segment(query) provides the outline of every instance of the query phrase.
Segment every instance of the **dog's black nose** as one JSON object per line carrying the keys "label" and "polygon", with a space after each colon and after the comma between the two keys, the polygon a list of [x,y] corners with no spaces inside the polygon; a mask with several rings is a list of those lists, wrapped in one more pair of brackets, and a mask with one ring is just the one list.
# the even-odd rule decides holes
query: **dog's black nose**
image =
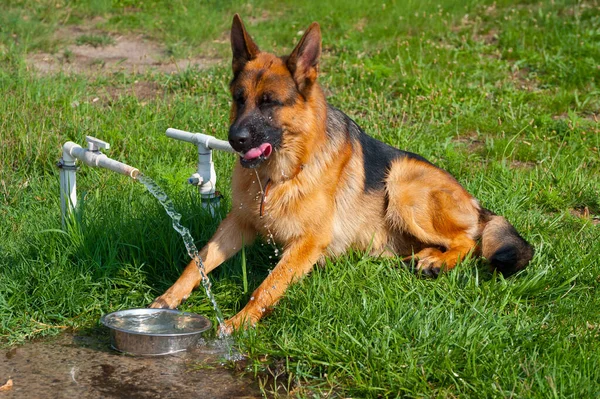
{"label": "dog's black nose", "polygon": [[243,151],[248,149],[251,145],[251,136],[250,131],[246,128],[235,128],[232,126],[229,131],[228,140],[232,147],[237,151]]}

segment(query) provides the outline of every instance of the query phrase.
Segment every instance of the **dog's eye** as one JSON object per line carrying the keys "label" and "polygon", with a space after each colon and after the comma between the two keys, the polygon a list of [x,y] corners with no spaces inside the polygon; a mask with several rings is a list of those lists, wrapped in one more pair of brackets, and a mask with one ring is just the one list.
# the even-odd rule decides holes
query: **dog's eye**
{"label": "dog's eye", "polygon": [[267,94],[263,94],[263,95],[260,102],[262,106],[263,105],[271,105],[272,103],[273,102],[271,97]]}
{"label": "dog's eye", "polygon": [[282,105],[281,101],[276,100],[268,94],[263,94],[260,99],[259,104],[259,106],[269,107]]}
{"label": "dog's eye", "polygon": [[236,90],[233,95],[233,99],[238,106],[244,106],[244,105],[246,101],[244,94],[245,93],[241,90]]}
{"label": "dog's eye", "polygon": [[234,101],[238,104],[236,105],[243,106],[245,103],[245,99],[243,95],[239,95],[234,97]]}

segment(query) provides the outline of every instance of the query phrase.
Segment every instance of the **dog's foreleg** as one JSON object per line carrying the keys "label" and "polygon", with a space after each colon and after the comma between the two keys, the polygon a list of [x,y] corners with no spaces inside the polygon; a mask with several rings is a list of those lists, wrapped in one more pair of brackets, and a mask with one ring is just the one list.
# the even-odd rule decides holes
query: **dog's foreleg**
{"label": "dog's foreleg", "polygon": [[324,240],[313,237],[307,237],[291,243],[284,252],[280,261],[259,287],[254,291],[250,300],[246,306],[237,314],[232,318],[226,321],[226,333],[231,333],[233,329],[255,325],[257,321],[261,319],[270,308],[275,305],[282,296],[288,286],[310,272],[313,266],[324,253],[328,243]]}
{"label": "dog's foreleg", "polygon": [[[256,234],[253,228],[244,226],[236,220],[237,219],[230,213],[221,223],[216,232],[208,243],[199,253],[205,267],[204,271],[207,274],[235,254],[241,249],[242,243],[245,245],[251,244],[255,238]],[[196,260],[192,260],[187,266],[176,282],[162,295],[157,298],[150,306],[152,308],[176,308],[184,300],[189,296],[193,289],[200,285],[201,277]]]}

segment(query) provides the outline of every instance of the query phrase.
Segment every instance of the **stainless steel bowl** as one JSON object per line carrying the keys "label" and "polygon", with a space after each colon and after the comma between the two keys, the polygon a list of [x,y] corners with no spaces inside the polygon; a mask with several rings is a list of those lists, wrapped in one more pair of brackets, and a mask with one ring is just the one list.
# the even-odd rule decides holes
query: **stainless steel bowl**
{"label": "stainless steel bowl", "polygon": [[136,355],[163,355],[181,352],[196,344],[202,332],[210,329],[212,325],[209,319],[203,316],[195,314],[166,309],[156,309],[143,308],[119,311],[101,316],[100,322],[110,329],[112,347],[118,351]]}

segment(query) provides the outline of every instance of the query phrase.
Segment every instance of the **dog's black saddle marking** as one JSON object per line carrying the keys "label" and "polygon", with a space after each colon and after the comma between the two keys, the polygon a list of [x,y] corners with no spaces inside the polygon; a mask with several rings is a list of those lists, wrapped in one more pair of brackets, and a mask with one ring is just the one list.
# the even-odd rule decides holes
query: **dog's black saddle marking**
{"label": "dog's black saddle marking", "polygon": [[368,135],[361,129],[359,125],[341,111],[329,105],[328,107],[327,128],[327,132],[330,137],[336,136],[340,134],[344,134],[352,140],[359,143],[363,154],[364,179],[364,188],[365,192],[379,190],[383,189],[385,181],[392,163],[396,158],[406,157],[424,162],[430,164],[430,162],[420,155],[398,149],[384,143]]}

